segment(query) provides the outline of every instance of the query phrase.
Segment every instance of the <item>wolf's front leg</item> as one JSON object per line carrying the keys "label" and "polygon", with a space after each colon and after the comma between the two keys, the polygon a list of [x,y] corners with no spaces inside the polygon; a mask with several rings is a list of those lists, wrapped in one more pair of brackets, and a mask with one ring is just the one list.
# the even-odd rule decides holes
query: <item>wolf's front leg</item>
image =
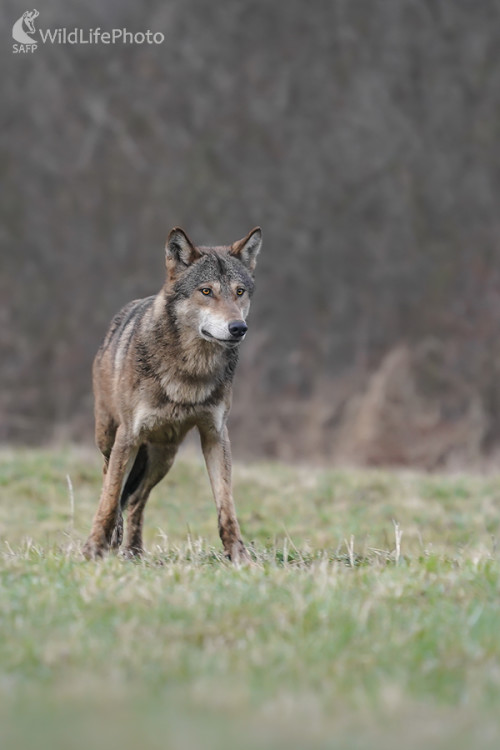
{"label": "wolf's front leg", "polygon": [[219,532],[226,556],[234,563],[250,562],[250,557],[242,540],[232,495],[231,476],[231,453],[229,439],[225,424],[219,432],[213,428],[204,430],[200,429],[201,443],[217,509],[218,517]]}
{"label": "wolf's front leg", "polygon": [[117,431],[104,479],[100,500],[93,522],[91,532],[82,550],[84,556],[88,559],[95,559],[103,556],[110,546],[113,540],[113,535],[119,521],[120,510],[119,505],[121,492],[129,469],[134,460],[137,449],[127,438],[124,430],[120,427]]}

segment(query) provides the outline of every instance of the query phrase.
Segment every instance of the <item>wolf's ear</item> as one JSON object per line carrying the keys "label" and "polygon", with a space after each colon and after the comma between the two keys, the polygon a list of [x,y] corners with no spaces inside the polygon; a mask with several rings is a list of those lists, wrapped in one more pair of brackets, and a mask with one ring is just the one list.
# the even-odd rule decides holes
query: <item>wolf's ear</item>
{"label": "wolf's ear", "polygon": [[244,238],[233,243],[230,250],[230,254],[238,259],[252,272],[255,270],[257,256],[261,248],[262,242],[262,232],[260,227],[256,227]]}
{"label": "wolf's ear", "polygon": [[165,250],[166,254],[166,262],[169,273],[175,275],[175,272],[192,264],[201,257],[200,253],[190,240],[185,232],[180,227],[175,227],[170,233],[168,237]]}

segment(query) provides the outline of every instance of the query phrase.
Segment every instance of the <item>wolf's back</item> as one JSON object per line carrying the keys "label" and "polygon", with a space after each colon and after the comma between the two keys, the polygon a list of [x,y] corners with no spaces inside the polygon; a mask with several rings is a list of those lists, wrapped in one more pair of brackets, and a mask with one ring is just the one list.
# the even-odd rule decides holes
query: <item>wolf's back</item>
{"label": "wolf's back", "polygon": [[134,300],[123,307],[114,317],[111,322],[110,326],[96,357],[96,365],[100,362],[105,355],[109,356],[115,369],[124,359],[129,349],[130,345],[145,314],[152,304],[155,296],[151,296],[147,298]]}

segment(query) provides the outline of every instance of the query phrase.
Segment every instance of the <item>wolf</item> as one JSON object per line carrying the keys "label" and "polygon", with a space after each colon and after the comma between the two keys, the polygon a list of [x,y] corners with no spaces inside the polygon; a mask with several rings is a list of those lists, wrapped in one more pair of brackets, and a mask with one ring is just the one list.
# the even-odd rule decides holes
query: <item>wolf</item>
{"label": "wolf", "polygon": [[232,495],[230,443],[226,424],[231,405],[232,383],[238,359],[238,350],[247,333],[247,317],[253,292],[256,262],[262,243],[262,230],[257,226],[245,237],[228,246],[195,246],[181,228],[175,227],[169,234],[166,245],[166,279],[158,295],[130,302],[114,318],[94,361],[93,374],[96,443],[104,457],[102,492],[89,536],[82,550],[87,560],[102,557],[109,549],[118,549],[123,541],[123,510],[128,509],[124,551],[125,556],[140,556],[143,552],[142,534],[144,509],[152,488],[169,472],[179,446],[190,429],[197,428],[216,505],[219,532],[225,554],[234,563],[250,562],[250,558],[242,540]]}

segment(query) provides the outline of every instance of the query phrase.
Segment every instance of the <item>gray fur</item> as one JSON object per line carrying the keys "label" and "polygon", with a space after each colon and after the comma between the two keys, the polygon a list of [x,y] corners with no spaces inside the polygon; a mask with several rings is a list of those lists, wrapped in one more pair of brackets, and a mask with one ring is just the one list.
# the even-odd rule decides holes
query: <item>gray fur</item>
{"label": "gray fur", "polygon": [[249,559],[242,541],[231,491],[231,457],[226,422],[230,407],[232,382],[238,357],[238,347],[247,332],[245,322],[254,288],[253,273],[261,241],[260,229],[253,230],[247,237],[228,247],[195,247],[182,229],[176,228],[170,233],[166,247],[167,280],[158,295],[129,303],[115,317],[96,357],[93,370],[97,443],[104,457],[104,481],[100,500],[90,535],[83,549],[86,558],[100,557],[110,548],[118,548],[123,536],[122,508],[129,507],[125,547],[126,554],[135,555],[142,553],[143,513],[150,491],[170,469],[178,447],[190,429],[198,429],[217,509],[220,534],[227,557],[236,562]]}

